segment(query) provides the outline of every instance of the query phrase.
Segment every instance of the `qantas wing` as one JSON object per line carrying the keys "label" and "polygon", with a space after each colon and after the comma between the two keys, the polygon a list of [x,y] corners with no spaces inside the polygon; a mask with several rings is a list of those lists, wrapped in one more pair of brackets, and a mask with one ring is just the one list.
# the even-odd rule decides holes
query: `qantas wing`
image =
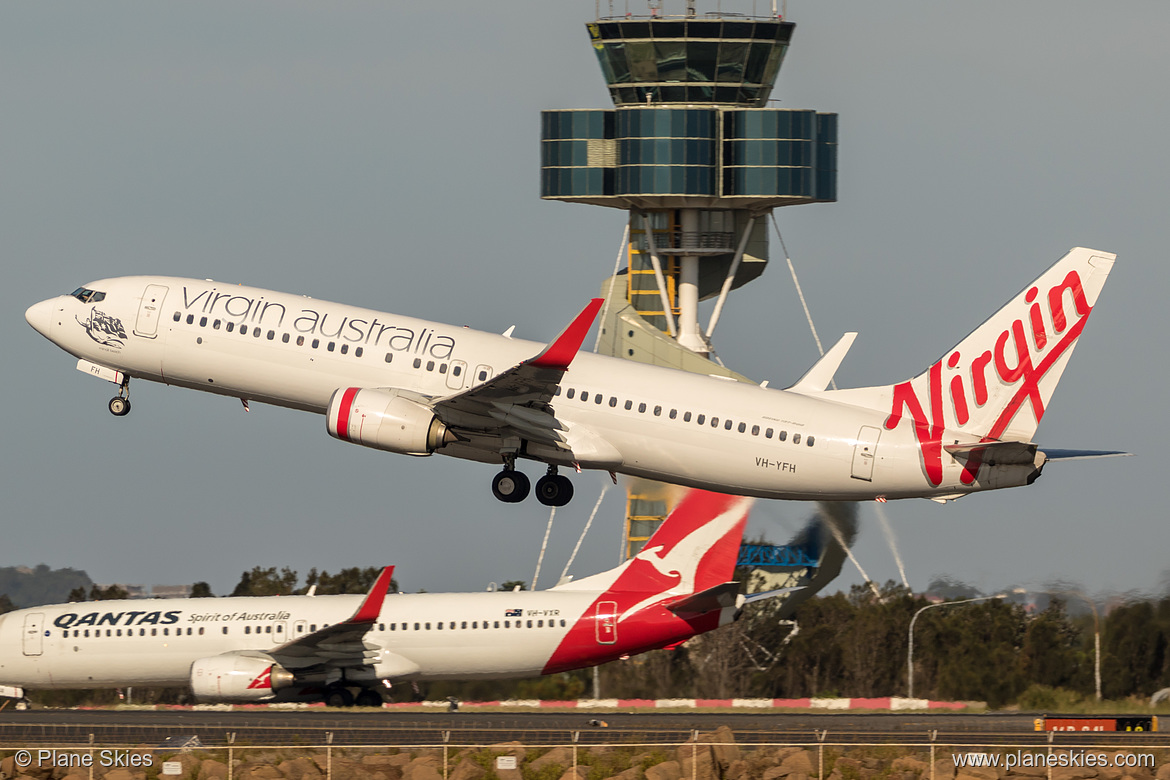
{"label": "qantas wing", "polygon": [[366,635],[377,621],[391,580],[394,566],[385,567],[355,613],[349,618],[288,642],[275,648],[267,653],[283,667],[294,673],[313,667],[355,667],[371,665],[377,662],[381,647],[365,639]]}
{"label": "qantas wing", "polygon": [[568,450],[563,425],[555,418],[549,405],[556,388],[581,346],[604,300],[594,298],[555,340],[537,355],[468,390],[434,400],[432,406],[435,413],[443,422],[460,433],[469,432],[503,437],[514,436],[537,441]]}

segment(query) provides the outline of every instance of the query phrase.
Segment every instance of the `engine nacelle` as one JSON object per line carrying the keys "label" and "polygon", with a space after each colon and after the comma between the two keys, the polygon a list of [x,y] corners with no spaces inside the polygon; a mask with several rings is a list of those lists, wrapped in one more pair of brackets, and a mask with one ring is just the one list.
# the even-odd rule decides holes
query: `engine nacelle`
{"label": "engine nacelle", "polygon": [[448,442],[457,441],[455,437],[427,405],[401,396],[395,389],[343,388],[335,391],[330,401],[326,416],[328,433],[333,437],[360,445],[401,454],[421,456],[430,454]]}
{"label": "engine nacelle", "polygon": [[194,694],[199,700],[233,702],[244,702],[261,701],[274,698],[278,690],[293,685],[294,675],[268,658],[230,654],[197,659],[191,666],[190,684]]}

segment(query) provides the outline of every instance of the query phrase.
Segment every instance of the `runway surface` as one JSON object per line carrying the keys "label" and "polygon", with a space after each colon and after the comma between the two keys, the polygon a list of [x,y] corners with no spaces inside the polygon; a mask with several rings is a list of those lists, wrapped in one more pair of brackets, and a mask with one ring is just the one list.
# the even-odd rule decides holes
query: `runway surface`
{"label": "runway surface", "polygon": [[[0,711],[0,747],[91,744],[102,745],[155,745],[170,737],[196,735],[204,746],[223,746],[230,743],[254,745],[487,745],[516,740],[531,745],[626,743],[680,744],[691,739],[695,732],[707,733],[728,725],[737,743],[840,744],[884,743],[958,745],[1047,745],[1050,734],[1034,731],[1034,713],[945,714],[890,713],[886,714],[773,714],[716,712],[566,713],[435,713],[337,710],[259,711],[204,711],[10,710]],[[1170,745],[1170,736],[1163,734],[1087,733],[1053,733],[1054,745]]]}

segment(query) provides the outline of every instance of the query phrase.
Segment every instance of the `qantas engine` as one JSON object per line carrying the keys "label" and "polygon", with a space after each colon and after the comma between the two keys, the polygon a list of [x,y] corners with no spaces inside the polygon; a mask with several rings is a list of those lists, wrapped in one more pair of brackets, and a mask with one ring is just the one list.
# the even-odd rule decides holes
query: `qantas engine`
{"label": "qantas engine", "polygon": [[447,443],[458,440],[438,418],[431,408],[422,403],[402,396],[394,389],[343,388],[335,391],[330,401],[326,417],[328,433],[333,437],[360,445],[401,454],[421,456],[430,454]]}
{"label": "qantas engine", "polygon": [[191,666],[190,683],[193,692],[198,699],[208,701],[236,701],[240,702],[261,701],[273,698],[278,690],[293,685],[294,675],[268,657],[225,654],[196,660]]}

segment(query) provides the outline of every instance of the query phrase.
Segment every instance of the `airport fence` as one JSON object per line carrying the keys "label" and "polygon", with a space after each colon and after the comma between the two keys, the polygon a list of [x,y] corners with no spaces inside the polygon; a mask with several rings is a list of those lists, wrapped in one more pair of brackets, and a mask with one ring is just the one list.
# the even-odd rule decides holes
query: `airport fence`
{"label": "airport fence", "polygon": [[438,744],[339,744],[328,738],[325,744],[301,744],[293,735],[285,745],[253,745],[227,738],[226,744],[207,746],[192,738],[171,738],[169,746],[97,743],[16,746],[0,732],[0,779],[65,780],[104,778],[111,780],[151,780],[173,777],[189,780],[608,780],[952,780],[1125,780],[1170,780],[1170,740],[1159,734],[1045,736],[1044,743],[1012,739],[1010,735],[990,735],[976,744],[927,738],[922,741],[836,742],[818,734],[808,741],[744,741],[722,728],[713,733],[697,734],[682,744],[638,740],[586,744],[570,736],[560,744],[531,745],[520,741],[492,744],[445,741]]}

